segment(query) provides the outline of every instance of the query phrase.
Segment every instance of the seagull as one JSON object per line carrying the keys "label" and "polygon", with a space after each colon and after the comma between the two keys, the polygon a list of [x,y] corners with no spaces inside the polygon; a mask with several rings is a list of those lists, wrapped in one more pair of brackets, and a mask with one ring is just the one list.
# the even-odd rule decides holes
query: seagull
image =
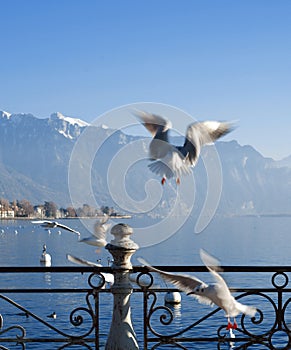
{"label": "seagull", "polygon": [[51,256],[48,252],[47,254],[47,248],[45,243],[43,246],[43,249],[40,259],[41,264],[44,264],[46,266],[51,266]]}
{"label": "seagull", "polygon": [[106,246],[107,243],[106,238],[107,233],[111,225],[112,224],[107,223],[109,216],[107,215],[102,218],[96,221],[96,222],[94,226],[94,230],[93,234],[89,237],[84,238],[79,240],[79,242],[81,242],[86,243],[86,244],[95,246],[102,247]]}
{"label": "seagull", "polygon": [[[98,263],[96,263],[80,258],[74,256],[70,254],[67,254],[66,256],[68,260],[76,264],[88,266],[93,267],[102,267],[102,264]],[[105,282],[111,285],[113,285],[114,281],[114,275],[110,273],[104,273],[102,272],[101,274],[104,278]]]}
{"label": "seagull", "polygon": [[58,227],[65,230],[75,233],[79,236],[80,234],[81,233],[65,225],[59,223],[55,221],[39,220],[35,221],[32,221],[33,224],[40,224],[42,227],[47,228],[54,228]]}
{"label": "seagull", "polygon": [[[237,324],[234,318],[241,313],[254,317],[256,313],[256,308],[239,303],[231,294],[229,289],[226,283],[219,273],[217,273],[219,264],[217,260],[201,249],[200,252],[200,257],[207,268],[216,281],[216,283],[209,285],[195,277],[191,276],[173,274],[159,270],[151,266],[143,259],[139,258],[139,261],[146,266],[150,271],[159,273],[165,280],[173,284],[179,289],[196,298],[201,303],[213,306],[215,304],[222,309],[223,309],[228,321],[227,329],[237,329]],[[230,318],[233,318],[233,325],[231,322]]]}
{"label": "seagull", "polygon": [[198,160],[202,148],[205,144],[212,143],[221,137],[233,130],[233,123],[229,122],[210,121],[196,122],[189,125],[186,131],[185,141],[183,146],[175,146],[169,143],[168,138],[168,133],[172,126],[171,122],[163,117],[158,115],[137,110],[133,113],[152,135],[153,137],[149,147],[150,158],[153,162],[149,166],[150,170],[158,175],[162,176],[161,182],[163,186],[167,178],[176,177],[176,183],[180,185],[180,179],[181,175],[186,175],[191,172],[190,168],[195,166]]}

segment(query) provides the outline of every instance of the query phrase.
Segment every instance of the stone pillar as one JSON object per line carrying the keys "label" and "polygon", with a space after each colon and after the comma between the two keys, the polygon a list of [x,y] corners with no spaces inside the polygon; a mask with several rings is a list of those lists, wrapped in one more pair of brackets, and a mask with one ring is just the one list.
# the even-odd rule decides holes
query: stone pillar
{"label": "stone pillar", "polygon": [[111,234],[115,237],[105,248],[112,254],[114,261],[112,267],[114,275],[114,284],[112,287],[112,293],[114,297],[114,302],[111,326],[106,345],[104,350],[135,350],[139,348],[134,330],[132,324],[131,319],[130,296],[132,292],[132,287],[129,280],[129,271],[132,267],[130,260],[132,256],[138,248],[138,245],[131,240],[130,236],[133,232],[132,228],[125,224],[116,224],[111,230]]}

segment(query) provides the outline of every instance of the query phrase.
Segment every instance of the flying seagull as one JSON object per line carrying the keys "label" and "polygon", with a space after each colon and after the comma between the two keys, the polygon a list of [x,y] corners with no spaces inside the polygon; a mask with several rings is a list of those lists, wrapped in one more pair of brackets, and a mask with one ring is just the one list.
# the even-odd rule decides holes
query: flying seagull
{"label": "flying seagull", "polygon": [[198,160],[202,148],[205,144],[212,143],[221,137],[233,130],[233,123],[229,122],[210,121],[196,122],[189,125],[186,131],[185,141],[183,146],[175,146],[169,143],[168,137],[168,133],[172,126],[171,122],[163,117],[158,115],[141,111],[135,111],[134,114],[152,135],[153,137],[149,147],[150,159],[154,162],[149,165],[150,170],[158,175],[162,176],[161,184],[164,184],[166,180],[175,176],[177,184],[179,184],[181,175],[185,175],[190,173],[190,168],[195,166]]}
{"label": "flying seagull", "polygon": [[102,219],[97,220],[94,226],[94,230],[93,234],[89,237],[84,238],[79,240],[79,242],[82,242],[91,245],[95,246],[102,247],[106,246],[107,242],[106,239],[107,233],[111,225],[112,224],[107,223],[109,216],[107,215],[101,218]]}
{"label": "flying seagull", "polygon": [[65,225],[59,223],[55,221],[39,220],[35,221],[32,221],[33,224],[40,224],[42,227],[47,228],[54,228],[58,227],[65,230],[75,233],[79,236],[80,234],[79,232]]}
{"label": "flying seagull", "polygon": [[[99,263],[95,263],[81,258],[79,258],[70,254],[67,254],[66,256],[68,260],[76,264],[88,266],[93,267],[101,267],[103,266]],[[103,273],[103,272],[101,273],[104,278],[105,282],[111,284],[109,285],[113,285],[114,281],[114,275],[110,273]]]}
{"label": "flying seagull", "polygon": [[[143,264],[147,266],[150,271],[159,273],[165,280],[173,284],[179,289],[196,298],[201,303],[211,305],[215,304],[222,309],[223,309],[228,320],[228,324],[227,329],[237,329],[237,324],[234,318],[241,313],[254,317],[256,312],[256,308],[239,303],[231,294],[229,289],[226,283],[219,273],[217,273],[219,264],[217,260],[201,249],[200,252],[200,257],[207,268],[216,281],[216,283],[209,285],[195,277],[191,276],[173,274],[159,270],[151,266],[143,259],[139,258],[139,261]],[[230,318],[234,319],[232,325]]]}

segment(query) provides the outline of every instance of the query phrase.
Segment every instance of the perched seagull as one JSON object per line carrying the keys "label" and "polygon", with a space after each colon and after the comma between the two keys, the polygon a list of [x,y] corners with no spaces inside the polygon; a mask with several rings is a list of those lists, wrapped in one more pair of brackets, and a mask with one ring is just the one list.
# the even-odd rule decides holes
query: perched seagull
{"label": "perched seagull", "polygon": [[203,145],[213,142],[233,130],[233,123],[227,122],[212,121],[196,122],[189,125],[186,131],[186,136],[183,146],[175,146],[169,143],[168,138],[168,133],[172,126],[170,121],[160,116],[142,111],[135,111],[134,114],[152,135],[153,137],[149,147],[150,159],[154,162],[149,165],[149,167],[152,172],[162,176],[161,184],[164,184],[167,178],[176,177],[177,184],[179,184],[181,175],[185,175],[190,173],[190,168],[195,166],[197,162]]}
{"label": "perched seagull", "polygon": [[[88,266],[93,267],[102,267],[102,265],[98,263],[91,262],[84,259],[79,258],[69,254],[66,255],[66,256],[68,260],[76,264]],[[105,282],[111,284],[109,285],[113,285],[114,281],[114,275],[110,273],[101,273],[104,278]]]}
{"label": "perched seagull", "polygon": [[95,225],[94,226],[94,230],[93,234],[89,237],[84,238],[79,240],[79,242],[82,242],[91,245],[95,246],[102,247],[106,246],[107,242],[106,239],[107,233],[111,225],[112,224],[107,223],[107,222],[109,218],[107,215],[102,218],[96,221]]}
{"label": "perched seagull", "polygon": [[79,236],[80,234],[79,232],[65,225],[59,223],[55,221],[38,220],[36,221],[32,221],[33,224],[40,224],[42,227],[47,228],[54,228],[58,227],[65,230],[75,233]]}
{"label": "perched seagull", "polygon": [[[175,285],[179,289],[196,298],[201,303],[211,305],[215,304],[225,311],[225,315],[228,320],[228,324],[227,329],[236,329],[237,325],[235,317],[241,313],[254,317],[256,313],[256,308],[239,303],[231,294],[227,284],[217,271],[219,265],[217,260],[201,249],[200,251],[200,255],[203,262],[216,281],[216,284],[209,284],[209,285],[195,277],[184,275],[179,275],[166,272],[157,269],[151,266],[144,260],[139,258],[139,261],[143,264],[147,266],[150,271],[159,273],[165,280]],[[233,324],[231,324],[230,317],[235,318]]]}

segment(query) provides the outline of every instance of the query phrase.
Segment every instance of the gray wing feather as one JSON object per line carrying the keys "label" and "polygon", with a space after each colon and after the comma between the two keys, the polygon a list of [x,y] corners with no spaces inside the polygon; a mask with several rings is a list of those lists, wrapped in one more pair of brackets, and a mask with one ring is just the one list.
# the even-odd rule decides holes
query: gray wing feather
{"label": "gray wing feather", "polygon": [[158,131],[162,129],[162,130],[166,131],[167,130],[171,127],[171,123],[167,119],[155,114],[137,110],[135,110],[133,114],[139,119],[146,128],[152,135],[154,137],[155,137]]}
{"label": "gray wing feather", "polygon": [[228,122],[206,121],[204,122],[197,122],[189,125],[186,132],[186,136],[184,146],[180,149],[181,153],[185,155],[188,161],[191,165],[195,165],[199,157],[202,146],[208,143],[214,142],[219,138],[225,135],[233,130],[233,123]]}
{"label": "gray wing feather", "polygon": [[77,231],[65,225],[59,223],[55,221],[41,220],[32,221],[32,223],[36,224],[40,224],[42,226],[46,228],[53,228],[58,227],[66,230],[78,234],[76,235],[80,235],[80,232]]}
{"label": "gray wing feather", "polygon": [[58,227],[66,230],[77,234],[77,235],[81,235],[79,234],[81,233],[65,225],[58,223],[56,223],[57,228]]}
{"label": "gray wing feather", "polygon": [[223,271],[220,267],[219,261],[217,259],[210,255],[202,249],[200,249],[200,256],[203,262],[209,271],[216,281],[217,284],[214,287],[216,291],[218,296],[222,299],[231,298],[231,294],[226,282],[223,278],[217,271]]}
{"label": "gray wing feather", "polygon": [[194,277],[185,275],[178,275],[166,272],[163,271],[155,268],[150,265],[143,259],[139,258],[138,260],[143,264],[148,267],[149,271],[155,272],[159,274],[167,281],[171,283],[177,287],[179,289],[184,292],[189,293],[193,291],[196,287],[201,285],[202,284],[206,286],[206,284],[202,281]]}
{"label": "gray wing feather", "polygon": [[67,259],[68,260],[76,264],[88,266],[93,267],[100,267],[103,265],[99,264],[82,259],[69,254],[68,254],[66,255]]}

